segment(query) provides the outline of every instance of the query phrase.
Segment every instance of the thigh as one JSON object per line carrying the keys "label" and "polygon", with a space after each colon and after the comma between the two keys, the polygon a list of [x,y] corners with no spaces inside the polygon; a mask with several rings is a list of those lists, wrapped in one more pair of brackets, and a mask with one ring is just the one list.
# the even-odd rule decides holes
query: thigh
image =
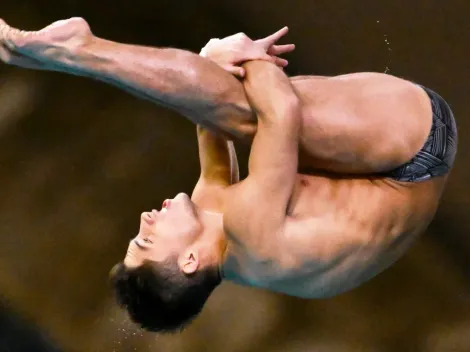
{"label": "thigh", "polygon": [[311,78],[292,82],[303,105],[303,117],[304,125],[301,141],[302,147],[301,166],[336,172],[361,174],[378,173],[394,169],[410,160],[423,146],[430,132],[432,121],[432,112],[430,100],[422,88],[410,82],[389,75],[374,73],[357,73],[323,79]]}

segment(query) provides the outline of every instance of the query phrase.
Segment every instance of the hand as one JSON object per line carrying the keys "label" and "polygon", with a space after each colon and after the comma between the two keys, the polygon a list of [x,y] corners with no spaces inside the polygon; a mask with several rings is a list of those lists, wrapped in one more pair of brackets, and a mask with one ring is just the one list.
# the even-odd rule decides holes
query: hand
{"label": "hand", "polygon": [[264,60],[274,63],[280,67],[284,67],[288,65],[288,61],[277,56],[285,53],[292,52],[295,48],[295,44],[276,45],[277,41],[288,33],[288,27],[285,27],[265,38],[254,41],[243,33],[239,33],[222,39],[212,38],[201,51],[200,55],[208,58],[216,63],[227,71],[239,77],[244,77],[246,71],[240,65],[246,61],[257,60]]}

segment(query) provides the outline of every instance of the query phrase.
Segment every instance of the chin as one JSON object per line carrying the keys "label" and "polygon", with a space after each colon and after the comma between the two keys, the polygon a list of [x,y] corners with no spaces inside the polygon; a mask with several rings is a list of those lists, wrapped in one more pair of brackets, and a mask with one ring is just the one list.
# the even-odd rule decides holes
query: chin
{"label": "chin", "polygon": [[185,193],[178,193],[175,198],[175,199],[190,200],[189,196]]}

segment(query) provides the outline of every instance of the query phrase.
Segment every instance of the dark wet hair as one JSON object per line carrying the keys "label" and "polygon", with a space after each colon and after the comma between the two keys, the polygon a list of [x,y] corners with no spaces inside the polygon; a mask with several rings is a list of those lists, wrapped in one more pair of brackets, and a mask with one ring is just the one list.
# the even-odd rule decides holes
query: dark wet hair
{"label": "dark wet hair", "polygon": [[190,275],[186,275],[179,267],[175,256],[163,262],[153,262],[149,261],[136,268],[128,268],[122,262],[115,266],[111,275],[111,279],[119,305],[127,310],[132,320],[142,328],[148,331],[166,333],[182,331],[201,311],[211,293],[221,283],[221,278],[217,268],[210,268],[198,270]]}

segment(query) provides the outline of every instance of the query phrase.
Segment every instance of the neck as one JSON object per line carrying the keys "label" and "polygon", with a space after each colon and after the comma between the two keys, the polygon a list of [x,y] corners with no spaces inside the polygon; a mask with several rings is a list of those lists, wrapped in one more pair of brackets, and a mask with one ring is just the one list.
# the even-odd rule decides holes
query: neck
{"label": "neck", "polygon": [[206,258],[207,265],[217,265],[221,279],[242,283],[242,266],[246,261],[244,258],[246,257],[237,245],[230,240],[224,230],[223,219],[223,214],[217,212],[200,209],[199,211],[199,215],[203,222],[205,228],[207,239],[205,243],[209,244],[212,248],[216,247],[216,250],[206,251],[204,252],[212,254]]}
{"label": "neck", "polygon": [[200,209],[198,212],[204,227],[204,241],[201,241],[200,246],[203,247],[208,247],[200,253],[206,253],[206,255],[203,259],[205,265],[220,267],[221,263],[223,263],[227,246],[227,240],[223,225],[223,214],[221,213]]}

